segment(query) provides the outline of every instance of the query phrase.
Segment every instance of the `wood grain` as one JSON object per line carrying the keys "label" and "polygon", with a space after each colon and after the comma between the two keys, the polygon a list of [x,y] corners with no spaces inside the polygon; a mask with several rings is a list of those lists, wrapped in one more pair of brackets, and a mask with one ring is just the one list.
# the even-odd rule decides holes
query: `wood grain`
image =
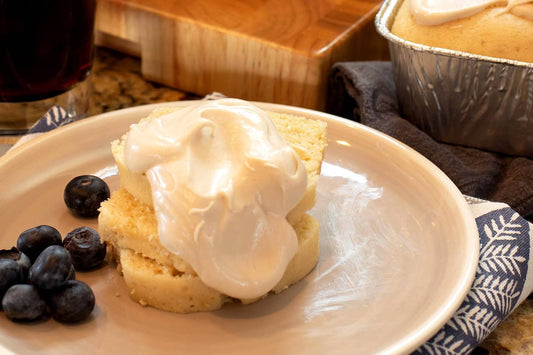
{"label": "wood grain", "polygon": [[97,43],[141,57],[143,75],[148,79],[200,95],[218,91],[230,96],[251,100],[280,103],[323,110],[325,104],[328,74],[332,64],[339,61],[388,58],[387,43],[375,32],[373,20],[381,2],[377,0],[354,1],[342,0],[206,0],[202,1],[130,0],[99,0],[97,15]]}

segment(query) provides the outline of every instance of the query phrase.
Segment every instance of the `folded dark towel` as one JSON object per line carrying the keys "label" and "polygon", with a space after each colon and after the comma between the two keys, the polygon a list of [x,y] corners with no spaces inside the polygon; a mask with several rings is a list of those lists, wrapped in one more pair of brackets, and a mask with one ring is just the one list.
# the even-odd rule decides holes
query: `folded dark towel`
{"label": "folded dark towel", "polygon": [[437,142],[432,138],[402,117],[396,95],[391,62],[348,62],[335,64],[330,75],[327,112],[363,123],[395,138],[413,148],[433,162],[453,181],[463,194],[490,201],[505,202],[529,221],[533,221],[533,161],[523,157],[512,157],[471,148]]}

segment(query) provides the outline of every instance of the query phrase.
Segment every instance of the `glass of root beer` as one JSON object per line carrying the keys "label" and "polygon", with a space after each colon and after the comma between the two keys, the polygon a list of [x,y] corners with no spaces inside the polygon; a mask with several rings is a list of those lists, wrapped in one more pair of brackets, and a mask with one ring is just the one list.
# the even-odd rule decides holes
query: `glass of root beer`
{"label": "glass of root beer", "polygon": [[88,114],[91,86],[89,77],[91,69],[94,49],[94,24],[96,5],[96,0],[0,0],[0,134],[22,134],[47,112],[54,104],[62,107],[72,119],[84,118]]}

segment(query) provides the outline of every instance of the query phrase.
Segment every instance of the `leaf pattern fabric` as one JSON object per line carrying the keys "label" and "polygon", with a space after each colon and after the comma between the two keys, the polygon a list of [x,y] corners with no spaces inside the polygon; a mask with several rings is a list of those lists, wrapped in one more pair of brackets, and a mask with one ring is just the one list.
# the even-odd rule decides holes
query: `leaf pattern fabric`
{"label": "leaf pattern fabric", "polygon": [[480,255],[478,267],[471,290],[453,317],[435,336],[415,351],[415,354],[466,354],[470,352],[490,334],[496,327],[519,303],[521,296],[532,291],[524,289],[528,266],[530,246],[531,225],[517,213],[508,207],[501,208],[502,204],[494,204],[499,208],[477,216],[476,221],[479,233],[480,243]]}

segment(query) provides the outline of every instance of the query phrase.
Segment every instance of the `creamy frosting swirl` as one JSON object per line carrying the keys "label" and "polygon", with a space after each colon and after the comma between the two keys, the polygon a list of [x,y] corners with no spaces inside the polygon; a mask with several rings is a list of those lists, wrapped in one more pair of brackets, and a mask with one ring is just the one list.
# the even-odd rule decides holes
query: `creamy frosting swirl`
{"label": "creamy frosting swirl", "polygon": [[233,99],[223,99],[195,104],[152,120],[147,120],[131,126],[125,142],[125,164],[132,172],[145,173],[150,183],[161,244],[190,263],[204,283],[220,292],[236,298],[254,298],[264,295],[278,283],[298,247],[297,236],[285,217],[302,198],[307,186],[307,173],[302,162],[277,131],[267,113],[245,101]]}
{"label": "creamy frosting swirl", "polygon": [[482,11],[491,6],[501,6],[504,11],[508,11],[518,16],[533,20],[533,0],[409,0],[411,12],[417,22],[423,25],[437,25],[463,18],[468,17]]}

